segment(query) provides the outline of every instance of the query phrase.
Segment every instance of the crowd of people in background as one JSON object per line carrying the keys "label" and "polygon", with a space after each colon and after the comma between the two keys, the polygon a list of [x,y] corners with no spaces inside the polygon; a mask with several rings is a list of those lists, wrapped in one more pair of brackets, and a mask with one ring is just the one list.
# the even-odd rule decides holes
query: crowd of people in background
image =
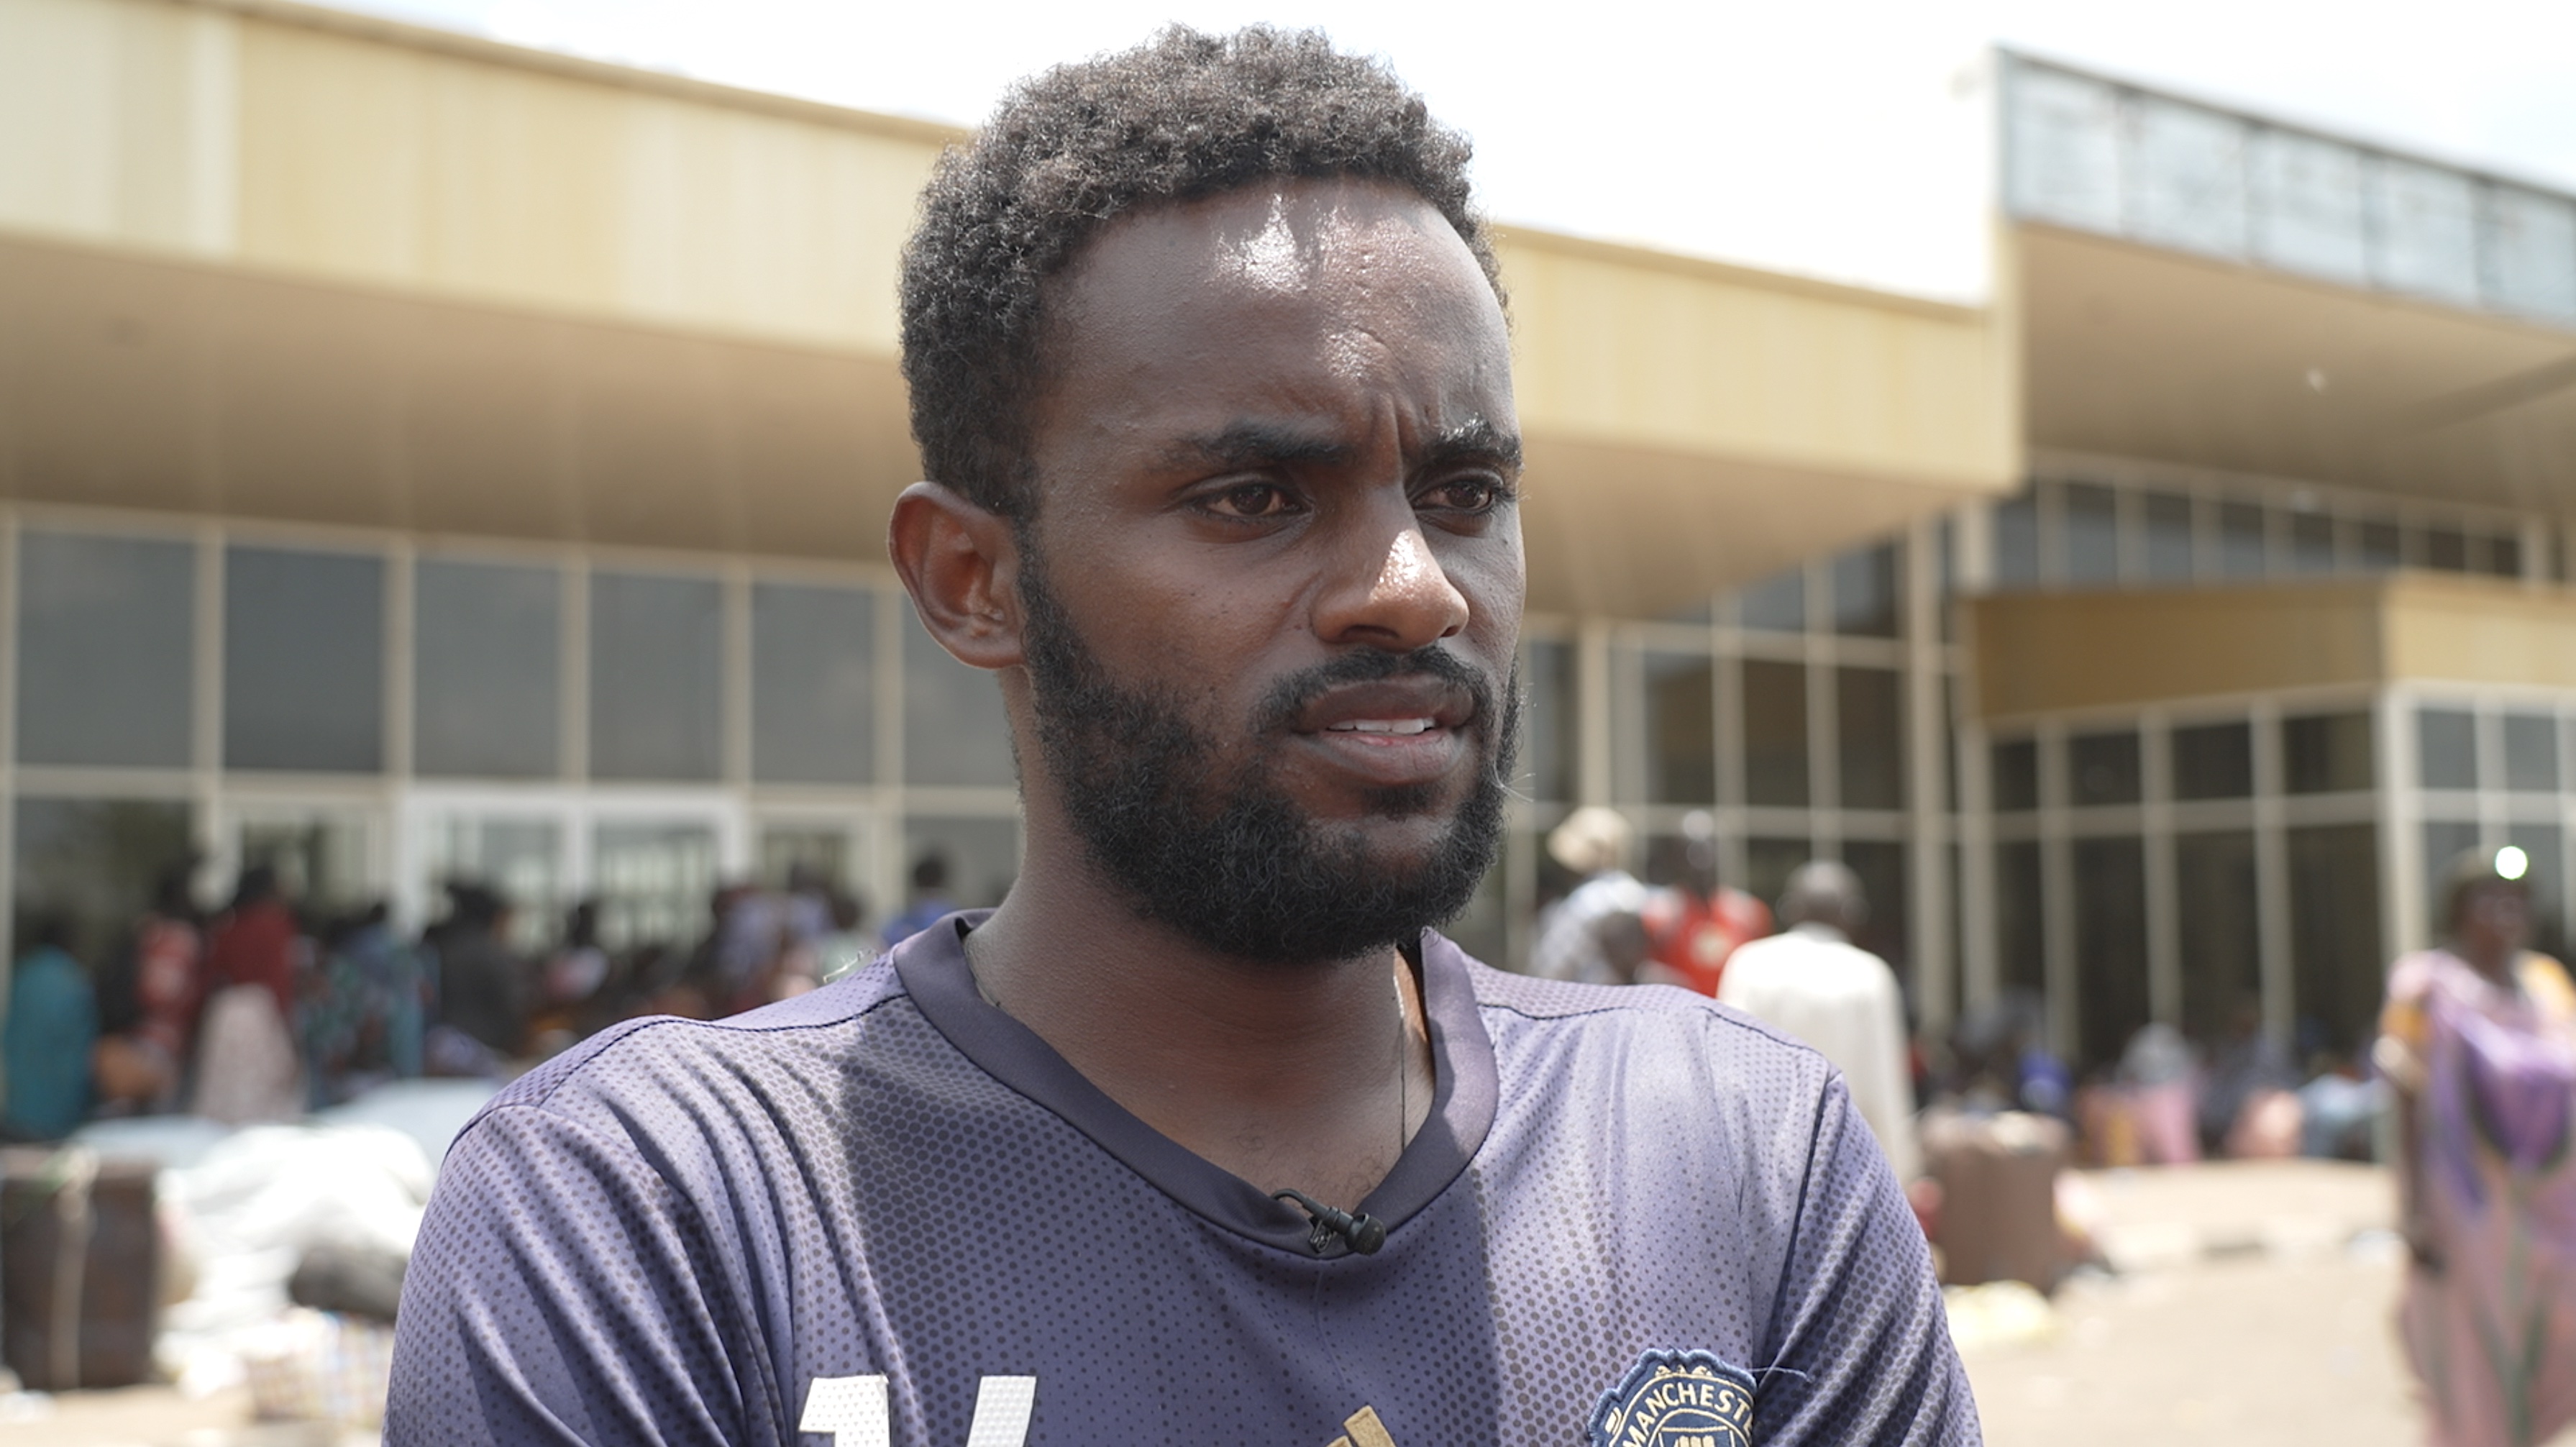
{"label": "crowd of people in background", "polygon": [[912,906],[876,934],[863,933],[861,901],[821,871],[797,866],[779,887],[735,883],[714,891],[703,930],[694,941],[603,945],[601,901],[585,899],[568,908],[549,947],[521,949],[513,901],[491,883],[463,877],[445,882],[443,913],[414,938],[398,928],[384,902],[327,912],[294,898],[273,866],[245,866],[223,908],[202,911],[192,888],[199,861],[178,861],[161,875],[142,914],[85,953],[72,915],[36,908],[23,920],[0,1054],[6,1089],[0,1139],[58,1140],[93,1118],[183,1112],[230,1124],[286,1119],[350,1100],[387,1081],[424,1076],[504,1078],[616,1021],[654,1013],[713,1019],[815,989],[948,911],[945,861],[933,853],[915,863]]}
{"label": "crowd of people in background", "polygon": [[1625,816],[1601,807],[1572,812],[1547,838],[1548,854],[1568,884],[1536,921],[1529,968],[1548,977],[1598,984],[1664,983],[1712,995],[1821,1048],[1843,1070],[1856,1102],[1904,1176],[1922,1159],[1909,1120],[1934,1106],[1978,1115],[2021,1111],[2063,1123],[2078,1160],[2105,1166],[2180,1164],[2208,1158],[2329,1157],[2371,1160],[2384,1088],[2355,1056],[2318,1048],[2296,1057],[2262,1027],[2259,1000],[2235,1001],[2225,1033],[2196,1042],[2161,1022],[2140,1028],[2119,1057],[2082,1078],[2049,1047],[2045,1002],[2018,990],[1969,1012],[1945,1033],[1923,1034],[1892,967],[1853,943],[1869,915],[1858,878],[1838,862],[1813,860],[1791,872],[1776,914],[1761,899],[1718,882],[1715,823],[1704,811],[1685,815],[1669,882],[1649,885],[1629,870],[1637,842]]}
{"label": "crowd of people in background", "polygon": [[[815,988],[954,910],[947,860],[933,851],[913,863],[907,907],[864,934],[860,901],[821,872],[799,866],[776,888],[743,883],[716,889],[696,939],[604,946],[600,900],[573,903],[545,948],[520,949],[516,902],[480,879],[447,880],[443,913],[415,938],[404,935],[383,903],[324,914],[293,898],[271,866],[243,868],[225,907],[203,912],[192,891],[196,860],[165,870],[145,911],[90,958],[81,958],[70,917],[37,909],[24,923],[0,1052],[7,1078],[0,1137],[58,1139],[92,1116],[187,1112],[230,1123],[283,1118],[348,1100],[383,1081],[422,1076],[503,1076],[617,1021],[649,1013],[714,1019]],[[2119,1059],[2082,1080],[2048,1048],[2043,1002],[2016,991],[1966,1015],[1937,1039],[1914,1033],[1895,971],[1851,942],[1868,909],[1851,871],[1822,860],[1794,872],[1779,909],[1718,880],[1716,830],[1704,812],[1685,817],[1666,883],[1649,886],[1629,870],[1636,838],[1619,813],[1590,807],[1568,816],[1546,841],[1566,888],[1534,921],[1528,968],[1549,977],[1603,984],[1665,983],[1710,994],[1828,1049],[1900,1167],[1919,1159],[1902,1119],[1937,1103],[1978,1113],[2019,1110],[2065,1122],[2078,1158],[2100,1165],[2179,1164],[2211,1156],[2372,1156],[2383,1087],[2356,1059],[2319,1053],[2302,1068],[2262,1029],[2256,1001],[2241,1001],[2226,1038],[2192,1043],[2162,1023],[2142,1028]]]}

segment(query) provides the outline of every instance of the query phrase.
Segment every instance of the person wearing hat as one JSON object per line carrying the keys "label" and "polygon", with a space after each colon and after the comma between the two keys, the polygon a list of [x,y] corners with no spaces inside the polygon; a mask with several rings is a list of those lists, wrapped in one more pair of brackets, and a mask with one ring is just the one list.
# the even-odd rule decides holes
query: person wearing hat
{"label": "person wearing hat", "polygon": [[1643,919],[1652,892],[1624,868],[1634,833],[1625,818],[1607,807],[1587,806],[1577,809],[1549,833],[1547,844],[1552,859],[1582,881],[1541,915],[1532,952],[1532,973],[1547,978],[1594,984],[1632,984],[1649,950]]}

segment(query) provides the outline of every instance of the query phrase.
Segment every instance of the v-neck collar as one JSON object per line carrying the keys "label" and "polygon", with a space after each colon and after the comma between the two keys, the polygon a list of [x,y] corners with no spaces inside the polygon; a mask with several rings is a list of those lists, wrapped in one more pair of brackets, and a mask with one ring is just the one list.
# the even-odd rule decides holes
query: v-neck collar
{"label": "v-neck collar", "polygon": [[[981,997],[967,964],[963,936],[991,914],[986,910],[953,914],[894,948],[891,959],[906,991],[936,1030],[980,1068],[1065,1121],[1180,1204],[1228,1230],[1301,1255],[1313,1254],[1306,1215],[1161,1134],[1096,1087],[1037,1034]],[[1497,1090],[1492,1047],[1480,1021],[1464,954],[1437,932],[1424,931],[1421,950],[1421,990],[1436,1083],[1432,1109],[1385,1180],[1358,1206],[1396,1232],[1451,1184],[1480,1148],[1496,1114]]]}

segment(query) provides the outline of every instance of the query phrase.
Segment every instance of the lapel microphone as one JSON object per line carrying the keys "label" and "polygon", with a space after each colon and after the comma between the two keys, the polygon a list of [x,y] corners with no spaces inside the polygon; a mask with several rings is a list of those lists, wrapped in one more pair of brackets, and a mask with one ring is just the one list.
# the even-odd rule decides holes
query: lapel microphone
{"label": "lapel microphone", "polygon": [[1271,1199],[1292,1202],[1311,1218],[1310,1244],[1318,1255],[1322,1255],[1330,1238],[1340,1237],[1355,1254],[1375,1255],[1385,1243],[1387,1230],[1384,1224],[1366,1213],[1352,1214],[1322,1203],[1295,1189],[1275,1191]]}

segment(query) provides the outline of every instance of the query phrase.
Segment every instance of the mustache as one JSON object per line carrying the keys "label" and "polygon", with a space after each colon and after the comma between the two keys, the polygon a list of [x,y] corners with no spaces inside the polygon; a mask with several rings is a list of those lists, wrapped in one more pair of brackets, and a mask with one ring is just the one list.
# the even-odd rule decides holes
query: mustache
{"label": "mustache", "polygon": [[1426,677],[1466,690],[1474,704],[1473,727],[1488,732],[1494,724],[1497,691],[1490,676],[1439,645],[1431,644],[1404,654],[1364,648],[1280,679],[1264,696],[1256,710],[1256,732],[1268,733],[1289,728],[1318,697],[1338,686],[1409,677]]}

